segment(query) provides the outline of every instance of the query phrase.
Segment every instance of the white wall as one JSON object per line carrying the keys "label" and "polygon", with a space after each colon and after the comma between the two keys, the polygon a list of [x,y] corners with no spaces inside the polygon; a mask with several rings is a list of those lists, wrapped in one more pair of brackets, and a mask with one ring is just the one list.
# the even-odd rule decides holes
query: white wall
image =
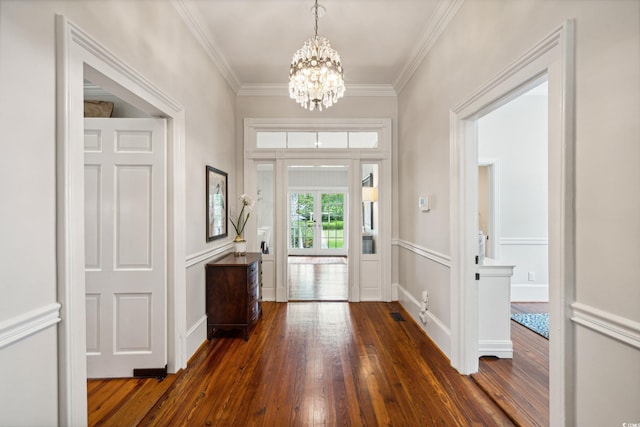
{"label": "white wall", "polygon": [[[484,116],[478,120],[478,159],[493,159],[499,162],[499,172],[495,178],[499,195],[498,232],[491,236],[498,247],[499,261],[507,265],[515,265],[512,281],[511,301],[548,301],[548,201],[547,132],[548,99],[545,88],[535,90],[517,98]],[[534,279],[529,279],[530,272],[534,274]]]}
{"label": "white wall", "polygon": [[[406,302],[419,298],[421,288],[430,288],[430,307],[443,326],[437,330],[444,333],[450,325],[449,312],[449,203],[449,109],[473,92],[568,19],[575,19],[576,109],[576,299],[582,305],[574,308],[576,321],[575,357],[570,362],[575,368],[576,384],[568,393],[575,397],[575,425],[586,426],[615,425],[640,420],[639,341],[640,263],[640,194],[638,190],[640,149],[640,95],[640,3],[636,0],[604,1],[552,0],[485,0],[465,2],[398,97],[398,175],[399,205],[411,207],[421,192],[433,194],[434,205],[429,215],[422,215],[415,209],[400,210],[398,239],[400,246],[398,253],[399,285],[407,291]],[[595,323],[586,319],[592,315],[606,326],[600,333],[595,331]],[[628,329],[628,344],[621,344],[615,333]],[[446,352],[446,335],[436,340]]]}
{"label": "white wall", "polygon": [[[232,199],[237,174],[235,168],[235,95],[185,25],[169,1],[55,1],[1,0],[0,6],[0,140],[3,149],[0,158],[0,243],[0,339],[16,330],[24,319],[35,319],[44,325],[46,318],[37,314],[39,310],[52,306],[56,301],[56,85],[55,14],[63,14],[181,105],[186,111],[186,258],[221,247],[226,241],[207,243],[205,239],[205,164],[217,166],[229,173]],[[58,395],[56,326],[42,326],[31,335],[0,347],[0,425],[56,425],[58,421]],[[199,328],[204,312],[204,268],[200,264],[187,274],[187,327],[193,330],[188,349],[190,355],[204,339],[204,328]]]}

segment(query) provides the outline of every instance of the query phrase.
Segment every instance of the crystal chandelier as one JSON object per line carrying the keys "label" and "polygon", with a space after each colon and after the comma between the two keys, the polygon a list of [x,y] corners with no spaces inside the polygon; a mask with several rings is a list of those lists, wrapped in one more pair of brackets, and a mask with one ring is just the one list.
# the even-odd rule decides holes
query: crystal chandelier
{"label": "crystal chandelier", "polygon": [[289,96],[303,107],[312,110],[317,108],[321,111],[323,107],[328,108],[344,95],[345,89],[343,77],[343,70],[339,54],[332,48],[328,39],[318,36],[318,19],[324,12],[324,7],[318,5],[318,1],[316,0],[312,9],[315,19],[315,35],[306,41],[301,49],[295,52],[292,59],[289,75]]}

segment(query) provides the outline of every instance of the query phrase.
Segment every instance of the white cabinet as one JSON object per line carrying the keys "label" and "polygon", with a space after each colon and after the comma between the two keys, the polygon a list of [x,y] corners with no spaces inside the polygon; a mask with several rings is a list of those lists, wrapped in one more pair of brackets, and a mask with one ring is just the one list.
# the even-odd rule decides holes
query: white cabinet
{"label": "white cabinet", "polygon": [[513,358],[513,347],[511,339],[511,316],[510,299],[511,281],[514,265],[502,265],[490,258],[485,258],[484,264],[478,266],[480,277],[478,284],[479,306],[479,335],[478,356],[495,356],[501,358]]}

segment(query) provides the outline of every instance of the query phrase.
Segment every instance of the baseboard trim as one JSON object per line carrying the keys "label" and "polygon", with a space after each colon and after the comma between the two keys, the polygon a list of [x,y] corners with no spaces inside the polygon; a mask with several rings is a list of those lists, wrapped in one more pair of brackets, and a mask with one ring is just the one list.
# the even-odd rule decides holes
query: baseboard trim
{"label": "baseboard trim", "polygon": [[61,320],[60,314],[61,304],[54,303],[49,305],[30,311],[0,322],[0,349],[12,344],[20,340],[37,333],[47,328],[60,322]]}
{"label": "baseboard trim", "polygon": [[511,284],[511,302],[549,302],[549,289],[548,284],[539,284],[535,285],[531,284]]}
{"label": "baseboard trim", "polygon": [[398,292],[398,300],[405,309],[412,317],[417,324],[421,327],[447,357],[450,358],[450,350],[451,334],[449,328],[436,316],[431,311],[427,311],[427,321],[426,325],[421,322],[419,317],[420,311],[420,304],[418,300],[411,295],[408,291],[398,284],[396,288]]}
{"label": "baseboard trim", "polygon": [[627,318],[610,313],[582,303],[577,302],[570,305],[573,311],[571,320],[575,323],[614,339],[640,349],[640,323]]}
{"label": "baseboard trim", "polygon": [[484,356],[494,356],[500,358],[513,358],[513,344],[511,340],[500,340],[496,341],[490,340],[479,340],[478,353],[479,357]]}
{"label": "baseboard trim", "polygon": [[273,288],[264,288],[263,286],[262,291],[262,300],[265,301],[276,301],[275,293],[275,289]]}
{"label": "baseboard trim", "polygon": [[206,329],[207,317],[205,313],[193,326],[191,326],[187,332],[187,359],[188,361],[197,351],[201,346],[206,339],[207,333]]}

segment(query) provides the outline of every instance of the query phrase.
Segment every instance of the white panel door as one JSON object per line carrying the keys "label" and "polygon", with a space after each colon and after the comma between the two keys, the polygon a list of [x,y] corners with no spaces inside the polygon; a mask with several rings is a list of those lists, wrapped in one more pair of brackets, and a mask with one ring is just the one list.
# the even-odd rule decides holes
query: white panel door
{"label": "white panel door", "polygon": [[164,368],[167,360],[166,315],[166,178],[165,174],[166,128],[164,119],[92,119],[85,119],[85,245],[87,348],[87,374],[89,378],[132,377],[134,368],[146,369]]}

